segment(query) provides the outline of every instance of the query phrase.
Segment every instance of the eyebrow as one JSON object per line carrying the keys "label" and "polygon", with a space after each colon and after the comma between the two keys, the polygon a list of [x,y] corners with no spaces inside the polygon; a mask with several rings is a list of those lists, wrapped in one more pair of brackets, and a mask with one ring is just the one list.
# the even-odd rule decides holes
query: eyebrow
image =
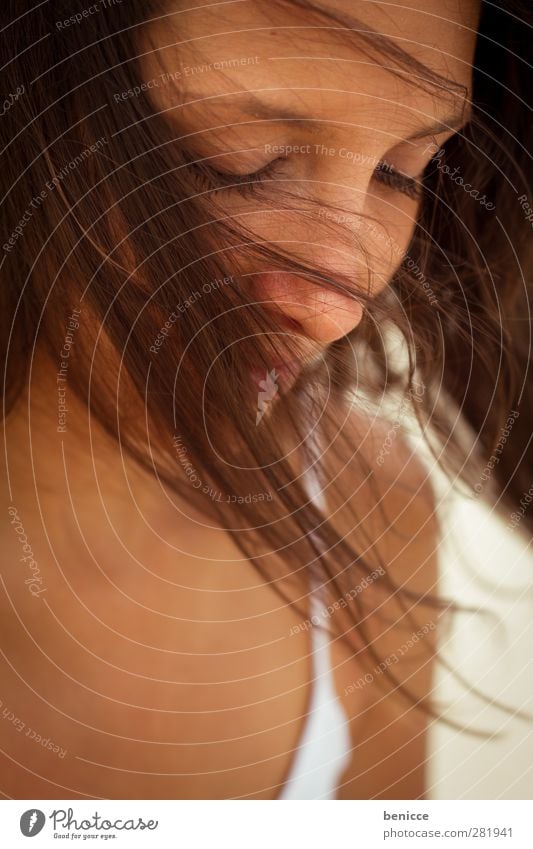
{"label": "eyebrow", "polygon": [[[186,101],[182,106],[191,106],[214,100],[221,101],[216,104],[217,107],[232,108],[259,120],[295,124],[299,126],[305,126],[313,132],[319,132],[324,125],[339,124],[346,127],[347,122],[340,120],[323,120],[310,115],[306,115],[279,107],[271,107],[259,98],[249,92],[234,91],[222,95],[218,94]],[[468,108],[464,102],[462,108],[444,118],[434,121],[411,134],[405,140],[410,141],[459,129],[467,123],[471,116]],[[241,95],[238,103],[228,101],[224,98],[236,95]],[[272,91],[279,92],[281,89],[267,89],[264,91]],[[290,89],[282,89],[283,92]]]}
{"label": "eyebrow", "polygon": [[459,111],[424,127],[407,138],[406,141],[411,141],[431,135],[437,135],[444,132],[454,131],[458,130],[467,124],[471,117],[470,110],[464,110]]}

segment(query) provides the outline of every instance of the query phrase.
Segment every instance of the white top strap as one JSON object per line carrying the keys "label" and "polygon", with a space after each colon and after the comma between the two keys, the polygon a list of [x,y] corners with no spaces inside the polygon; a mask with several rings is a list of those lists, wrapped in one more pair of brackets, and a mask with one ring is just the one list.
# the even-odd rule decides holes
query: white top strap
{"label": "white top strap", "polygon": [[[330,656],[330,637],[325,628],[327,613],[320,599],[320,590],[316,587],[311,587],[311,622],[319,622],[311,625],[312,681],[311,699],[307,719],[289,777],[279,797],[284,800],[305,799],[334,799],[337,787],[342,775],[350,760],[351,744],[348,721],[337,695]],[[323,497],[317,476],[310,470],[307,475],[308,490],[311,497],[319,506],[323,506]]]}

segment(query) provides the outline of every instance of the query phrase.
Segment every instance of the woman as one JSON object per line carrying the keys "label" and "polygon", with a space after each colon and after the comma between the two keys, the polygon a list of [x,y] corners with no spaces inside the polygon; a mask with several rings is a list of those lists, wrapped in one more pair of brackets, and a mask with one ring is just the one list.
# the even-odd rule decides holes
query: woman
{"label": "woman", "polygon": [[[445,656],[451,628],[463,609],[478,621],[477,602],[443,592],[442,542],[451,528],[442,517],[436,467],[469,486],[470,498],[515,515],[530,483],[528,252],[527,58],[530,50],[525,8],[472,2],[395,4],[279,0],[224,3],[137,2],[85,5],[72,1],[5,6],[5,157],[2,311],[5,375],[2,643],[4,795],[17,798],[438,798],[436,727],[480,748],[516,712],[530,723],[523,697],[517,706],[497,693],[497,730],[436,698],[439,669],[486,706],[493,697]],[[475,786],[484,767],[469,760],[462,796]],[[524,509],[513,537],[527,539],[532,513]],[[498,774],[489,793],[504,796],[511,784]],[[509,792],[526,793],[526,775]]]}

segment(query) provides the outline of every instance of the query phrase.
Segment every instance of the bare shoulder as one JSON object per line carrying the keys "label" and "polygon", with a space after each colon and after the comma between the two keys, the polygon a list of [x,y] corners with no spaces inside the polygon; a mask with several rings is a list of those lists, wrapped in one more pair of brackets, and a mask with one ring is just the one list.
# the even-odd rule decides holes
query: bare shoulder
{"label": "bare shoulder", "polygon": [[328,478],[336,484],[326,489],[329,512],[334,514],[335,520],[350,537],[359,531],[360,536],[368,536],[372,543],[372,549],[383,557],[391,566],[396,561],[398,571],[407,564],[401,556],[405,545],[413,546],[420,545],[424,550],[436,544],[437,526],[434,495],[429,470],[423,461],[415,444],[411,444],[398,428],[383,420],[371,419],[362,414],[352,412],[339,430],[337,446],[332,439],[327,454]]}
{"label": "bare shoulder", "polygon": [[[433,492],[427,469],[415,449],[395,428],[393,437],[388,422],[369,422],[360,415],[347,425],[346,440],[353,442],[353,458],[340,473],[346,498],[346,509],[334,511],[338,526],[360,557],[354,570],[353,581],[356,590],[364,584],[352,611],[362,619],[354,652],[340,639],[333,644],[337,691],[351,720],[354,752],[339,795],[344,798],[421,798],[425,792],[426,734],[427,716],[420,705],[429,703],[434,665],[439,608],[437,603],[437,561],[438,529]],[[344,615],[343,628],[349,627]]]}

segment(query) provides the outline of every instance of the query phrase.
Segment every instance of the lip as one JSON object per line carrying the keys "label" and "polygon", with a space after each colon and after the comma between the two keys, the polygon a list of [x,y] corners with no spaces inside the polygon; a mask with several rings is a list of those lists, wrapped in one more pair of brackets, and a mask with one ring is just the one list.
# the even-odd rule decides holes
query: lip
{"label": "lip", "polygon": [[293,318],[285,315],[282,311],[276,311],[276,319],[280,326],[280,328],[291,332],[294,334],[308,338],[300,322]]}
{"label": "lip", "polygon": [[273,398],[278,394],[282,395],[289,391],[295,384],[304,370],[321,360],[324,355],[324,349],[319,349],[315,346],[307,345],[302,347],[298,356],[289,356],[285,359],[273,361],[265,366],[252,365],[249,369],[250,382],[255,392],[271,394]]}
{"label": "lip", "polygon": [[[250,383],[257,394],[264,398],[271,395],[273,401],[276,396],[285,394],[294,386],[306,365],[318,357],[319,352],[317,344],[309,336],[301,322],[286,313],[279,305],[283,300],[283,295],[293,290],[295,281],[304,281],[302,276],[291,272],[273,271],[271,272],[256,272],[249,275],[253,281],[254,294],[261,303],[264,297],[269,306],[270,315],[274,319],[280,334],[292,337],[298,346],[298,356],[294,357],[294,351],[287,350],[288,358],[265,363],[266,367],[252,365],[249,370]],[[320,345],[320,356],[324,350]]]}

